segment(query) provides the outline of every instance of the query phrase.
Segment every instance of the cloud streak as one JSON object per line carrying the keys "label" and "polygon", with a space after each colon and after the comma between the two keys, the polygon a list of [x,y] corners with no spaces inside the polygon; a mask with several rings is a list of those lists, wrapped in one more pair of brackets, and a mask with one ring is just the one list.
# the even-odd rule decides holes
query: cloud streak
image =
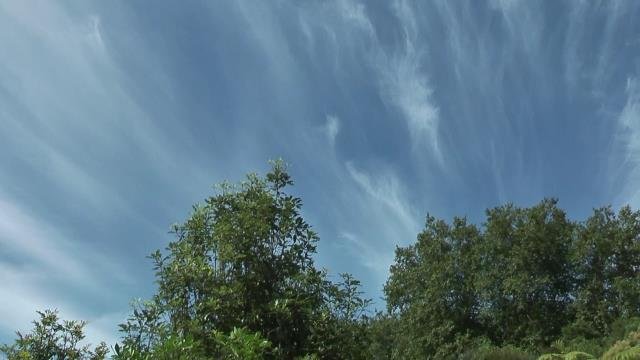
{"label": "cloud streak", "polygon": [[415,231],[418,227],[413,211],[409,207],[409,203],[397,177],[391,174],[382,174],[374,177],[356,169],[351,163],[347,163],[346,166],[348,172],[351,177],[365,193],[381,205],[384,205],[397,220],[404,225],[403,227],[410,231]]}
{"label": "cloud streak", "polygon": [[[345,224],[341,225],[340,238],[346,241],[344,245],[354,254],[363,265],[373,271],[378,282],[382,283],[386,277],[393,258],[395,246],[411,242],[420,230],[420,217],[412,206],[405,189],[401,182],[393,172],[379,168],[375,176],[358,169],[352,163],[347,162],[344,167],[356,188],[350,190],[351,206],[356,206],[360,213],[366,215],[365,219],[355,218],[358,222],[349,225]],[[354,196],[353,192],[358,192],[361,196]]]}
{"label": "cloud streak", "polygon": [[[135,172],[147,172],[148,176],[138,177],[133,182],[141,182],[156,178],[175,183],[180,173],[171,173],[172,164],[179,164],[197,180],[203,173],[173,148],[165,133],[149,120],[148,112],[136,103],[124,84],[123,71],[113,59],[117,54],[111,52],[101,16],[91,11],[83,13],[82,9],[71,9],[59,4],[43,4],[35,9],[20,3],[0,3],[0,42],[10,55],[0,57],[0,160],[3,171],[0,176],[3,187],[0,197],[0,268],[3,285],[0,289],[3,305],[0,309],[0,333],[5,334],[28,327],[37,310],[60,308],[64,315],[90,321],[88,331],[92,340],[113,340],[130,298],[146,294],[136,283],[141,277],[139,261],[153,247],[147,246],[142,254],[135,249],[135,237],[152,239],[163,232],[152,230],[147,216],[155,210],[142,209],[137,197],[139,185],[126,181]],[[117,239],[123,233],[129,234],[121,244]],[[176,190],[188,193],[183,182]]]}
{"label": "cloud streak", "polygon": [[[83,301],[94,301],[98,298],[113,299],[113,285],[129,284],[133,283],[133,278],[124,272],[124,265],[104,257],[79,241],[58,233],[57,229],[33,217],[6,200],[0,198],[0,246],[3,250],[0,260],[0,276],[3,280],[0,305],[0,332],[8,333],[18,328],[24,330],[34,317],[36,310],[51,309],[59,309],[72,318],[92,320],[96,316],[79,309],[76,304]],[[90,324],[88,328],[89,339],[94,343],[105,340],[113,341],[114,327],[123,320],[121,316],[110,321],[100,314],[106,321]]]}
{"label": "cloud streak", "polygon": [[430,149],[433,157],[437,160],[439,164],[443,165],[443,155],[439,144],[438,129],[440,118],[439,112],[432,97],[433,89],[423,68],[424,64],[423,54],[425,50],[420,48],[421,39],[420,39],[413,10],[406,0],[398,0],[393,3],[396,15],[402,26],[403,40],[402,47],[393,54],[384,56],[387,60],[383,67],[383,91],[400,110],[407,122],[411,138],[415,146]]}
{"label": "cloud streak", "polygon": [[627,99],[625,104],[621,111],[617,120],[618,132],[617,140],[622,147],[624,156],[622,161],[622,165],[626,170],[625,183],[621,191],[618,195],[618,202],[621,204],[630,203],[635,209],[640,207],[640,174],[640,84],[636,78],[628,78],[626,88]]}
{"label": "cloud streak", "polygon": [[339,132],[340,126],[340,122],[337,117],[332,115],[327,115],[326,123],[324,127],[324,131],[327,137],[332,148],[335,146],[336,138]]}

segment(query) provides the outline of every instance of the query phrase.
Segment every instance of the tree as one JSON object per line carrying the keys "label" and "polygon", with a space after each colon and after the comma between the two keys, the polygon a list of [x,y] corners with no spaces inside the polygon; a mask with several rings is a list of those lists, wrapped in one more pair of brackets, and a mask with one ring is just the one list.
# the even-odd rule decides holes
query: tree
{"label": "tree", "polygon": [[452,225],[427,215],[425,230],[419,234],[416,245],[396,249],[396,261],[391,267],[389,279],[384,289],[389,311],[399,316],[399,331],[409,344],[397,354],[402,358],[442,358],[461,351],[470,336],[479,330],[477,315],[478,302],[473,288],[476,270],[476,257],[473,253],[478,242],[480,234],[477,228],[462,218],[455,218]]}
{"label": "tree", "polygon": [[498,344],[512,344],[533,348],[548,344],[560,335],[562,327],[570,321],[569,305],[571,300],[572,275],[569,260],[574,224],[567,219],[565,213],[557,207],[557,199],[546,199],[531,208],[519,208],[509,205],[498,207],[487,211],[487,219],[482,243],[479,248],[479,272],[476,285],[481,306],[479,316],[491,340]]}
{"label": "tree", "polygon": [[410,346],[404,347],[401,357],[412,358],[444,358],[464,352],[465,348],[482,344],[486,339],[496,345],[512,344],[532,348],[547,345],[559,336],[562,328],[572,318],[568,309],[571,299],[572,272],[568,261],[572,240],[573,224],[567,220],[564,212],[556,207],[556,200],[546,200],[530,208],[519,208],[509,205],[488,210],[483,232],[462,218],[454,218],[452,225],[428,215],[425,228],[414,245],[396,249],[396,256],[385,291],[389,312],[399,317],[399,332],[409,339]]}
{"label": "tree", "polygon": [[325,300],[320,310],[320,316],[316,318],[312,327],[312,340],[316,348],[315,352],[319,357],[329,359],[370,359],[371,357],[368,351],[369,339],[367,332],[370,323],[365,310],[370,305],[370,300],[362,298],[361,283],[348,273],[339,274],[341,280],[337,283],[327,283],[325,294]]}
{"label": "tree", "polygon": [[630,318],[640,316],[640,235],[640,212],[634,212],[628,207],[623,207],[617,214],[609,207],[594,210],[593,214],[578,228],[576,241],[572,253],[572,262],[575,269],[576,292],[573,308],[576,313],[576,321],[565,331],[572,336],[581,336],[587,338],[601,337],[609,332],[614,321],[619,318]]}
{"label": "tree", "polygon": [[166,254],[157,251],[151,255],[156,272],[158,290],[152,301],[135,310],[131,319],[120,327],[126,333],[123,342],[126,348],[141,353],[150,353],[171,336],[190,340],[208,356],[226,353],[219,340],[221,334],[232,335],[236,328],[251,333],[259,333],[272,347],[267,357],[292,358],[314,353],[322,357],[334,352],[334,348],[327,346],[326,339],[340,337],[336,332],[351,331],[351,327],[343,325],[357,321],[356,314],[368,304],[361,300],[357,291],[359,283],[349,276],[345,278],[346,284],[334,284],[327,280],[325,271],[316,268],[313,260],[318,236],[300,214],[302,203],[301,199],[287,193],[285,189],[293,183],[282,161],[275,161],[270,172],[263,178],[255,174],[248,175],[246,181],[236,185],[226,183],[220,186],[220,192],[206,200],[204,204],[194,206],[191,216],[182,224],[172,227],[177,239],[168,245]]}
{"label": "tree", "polygon": [[87,324],[83,321],[62,321],[59,317],[57,311],[46,310],[42,312],[38,311],[39,320],[33,322],[34,328],[30,333],[24,334],[17,332],[17,338],[13,345],[0,345],[0,353],[5,355],[8,360],[99,360],[105,359],[108,352],[106,344],[102,343],[92,350],[88,344],[83,346],[79,343],[85,338],[83,328]]}

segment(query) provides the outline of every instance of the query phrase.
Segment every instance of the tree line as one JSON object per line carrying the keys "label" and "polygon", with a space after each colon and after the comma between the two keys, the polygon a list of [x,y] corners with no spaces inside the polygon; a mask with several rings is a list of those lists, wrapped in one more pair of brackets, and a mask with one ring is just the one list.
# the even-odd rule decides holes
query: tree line
{"label": "tree line", "polygon": [[30,333],[18,333],[13,343],[0,346],[0,352],[6,359],[187,359],[597,359],[640,359],[640,212],[624,207],[616,212],[610,207],[597,208],[585,221],[572,221],[553,198],[525,208],[508,204],[487,210],[485,222],[478,226],[461,217],[447,221],[427,215],[424,229],[412,245],[397,248],[384,291],[387,309],[374,312],[360,289],[360,282],[349,274],[340,274],[338,281],[331,281],[326,270],[318,268],[313,261],[319,237],[301,215],[302,200],[288,192],[293,182],[283,161],[275,161],[266,176],[250,174],[240,184],[223,183],[215,194],[193,208],[187,220],[172,227],[175,240],[149,256],[155,271],[157,290],[150,299],[133,303],[129,318],[119,328],[122,337],[117,344],[84,345],[83,321],[62,321],[56,311],[41,311]]}

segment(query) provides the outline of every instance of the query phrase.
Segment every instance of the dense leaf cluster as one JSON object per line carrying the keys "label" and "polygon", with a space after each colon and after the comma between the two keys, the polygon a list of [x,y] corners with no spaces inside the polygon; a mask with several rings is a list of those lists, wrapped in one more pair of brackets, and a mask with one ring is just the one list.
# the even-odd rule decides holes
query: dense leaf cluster
{"label": "dense leaf cluster", "polygon": [[424,230],[413,245],[397,249],[395,262],[385,289],[390,315],[397,318],[403,343],[411,345],[398,347],[398,358],[447,358],[484,341],[499,346],[511,345],[533,352],[548,350],[558,340],[570,343],[588,342],[608,336],[617,321],[632,321],[640,315],[640,214],[625,206],[616,214],[610,207],[598,209],[584,222],[571,222],[553,199],[548,199],[528,209],[507,205],[488,210],[486,220],[482,227],[470,224],[464,218],[456,218],[450,223],[428,216]]}
{"label": "dense leaf cluster", "polygon": [[595,359],[640,359],[640,213],[625,207],[616,212],[608,207],[595,210],[585,222],[571,221],[552,198],[526,209],[507,204],[487,211],[485,222],[480,226],[456,217],[450,223],[427,215],[425,227],[413,245],[398,248],[384,291],[388,311],[370,315],[370,301],[362,297],[359,281],[349,274],[340,274],[339,282],[330,281],[326,271],[316,267],[313,260],[319,238],[301,215],[302,200],[287,191],[293,183],[283,163],[277,160],[265,178],[251,173],[241,184],[222,184],[218,193],[195,207],[186,222],[173,226],[174,239],[165,250],[152,253],[158,291],[150,300],[133,302],[131,315],[120,327],[123,339],[109,351],[104,343],[93,349],[82,343],[84,322],[61,321],[55,311],[42,312],[31,333],[19,334],[15,344],[0,346],[0,353],[9,359],[131,359],[138,360],[161,359],[469,359]]}

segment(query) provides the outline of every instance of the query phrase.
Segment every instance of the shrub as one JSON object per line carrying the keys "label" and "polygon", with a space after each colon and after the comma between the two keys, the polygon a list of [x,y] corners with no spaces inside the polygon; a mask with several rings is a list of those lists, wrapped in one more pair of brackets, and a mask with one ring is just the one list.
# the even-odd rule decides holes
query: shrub
{"label": "shrub", "polygon": [[484,344],[465,354],[461,358],[461,360],[534,360],[535,356],[517,347],[510,345],[499,347],[487,344]]}
{"label": "shrub", "polygon": [[640,331],[635,331],[630,333],[626,338],[617,342],[603,355],[602,360],[629,360],[640,359]]}

